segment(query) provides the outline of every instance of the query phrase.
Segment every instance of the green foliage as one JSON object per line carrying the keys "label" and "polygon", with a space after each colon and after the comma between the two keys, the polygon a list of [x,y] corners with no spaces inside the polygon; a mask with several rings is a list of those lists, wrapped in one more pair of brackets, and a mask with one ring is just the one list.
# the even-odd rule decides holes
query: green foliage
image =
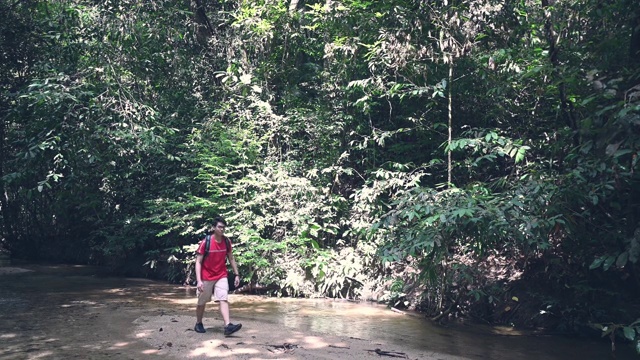
{"label": "green foliage", "polygon": [[640,334],[640,319],[639,319],[627,325],[610,323],[611,324],[592,324],[593,327],[601,331],[602,337],[608,336],[611,340],[612,350],[615,351],[616,337],[620,337],[626,340],[631,341],[635,343],[635,349],[638,354],[640,354],[640,338],[638,334]]}
{"label": "green foliage", "polygon": [[[581,321],[628,324],[628,315],[611,305],[633,298],[638,275],[640,201],[639,184],[640,68],[628,49],[636,48],[632,1],[571,3],[491,2],[352,1],[312,3],[272,1],[218,2],[136,1],[80,1],[2,1],[0,8],[0,128],[1,245],[21,257],[105,264],[127,274],[147,264],[143,273],[185,283],[193,276],[193,251],[212,216],[226,215],[245,281],[271,285],[276,295],[366,297],[422,308],[430,312],[489,310],[479,316],[494,319],[489,313],[510,300],[509,283],[529,281],[543,289],[570,289],[558,296],[529,291],[531,308],[550,306]],[[598,311],[582,310],[574,304],[587,302]],[[601,306],[595,299],[602,295],[613,302]],[[631,325],[616,328],[629,338]]]}

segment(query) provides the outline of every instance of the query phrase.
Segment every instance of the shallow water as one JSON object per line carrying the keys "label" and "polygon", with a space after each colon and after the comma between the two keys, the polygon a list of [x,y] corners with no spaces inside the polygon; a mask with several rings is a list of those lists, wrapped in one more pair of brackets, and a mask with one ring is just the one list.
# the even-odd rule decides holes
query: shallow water
{"label": "shallow water", "polygon": [[[379,339],[388,343],[421,350],[426,353],[442,353],[472,359],[493,359],[497,360],[518,359],[523,360],[546,359],[611,359],[610,343],[605,339],[586,340],[562,337],[521,335],[516,331],[480,325],[471,326],[459,324],[443,327],[419,317],[399,314],[382,305],[350,303],[345,301],[315,300],[267,299],[263,302],[249,301],[242,298],[233,301],[234,317],[259,318],[283,326],[314,331],[327,334],[342,335],[363,339]],[[616,354],[616,359],[640,359],[630,348],[619,344]],[[510,332],[511,335],[497,335]]]}
{"label": "shallow water", "polygon": [[[272,323],[275,332],[279,326],[306,331],[364,339],[377,339],[406,348],[418,349],[425,353],[442,353],[470,359],[516,359],[523,360],[546,359],[611,359],[610,344],[606,339],[576,339],[561,337],[519,335],[517,331],[493,328],[488,326],[454,324],[446,327],[438,326],[418,316],[398,314],[381,305],[319,299],[284,299],[237,295],[232,295],[232,320],[256,320]],[[157,308],[190,313],[194,311],[195,297],[194,289],[143,279],[101,277],[95,268],[81,266],[27,266],[30,272],[0,275],[0,314],[5,326],[18,330],[32,330],[20,320],[26,317],[46,315],[52,324],[63,326],[69,314],[87,307],[107,306],[112,307],[123,306]],[[616,359],[640,359],[628,345],[618,344]]]}

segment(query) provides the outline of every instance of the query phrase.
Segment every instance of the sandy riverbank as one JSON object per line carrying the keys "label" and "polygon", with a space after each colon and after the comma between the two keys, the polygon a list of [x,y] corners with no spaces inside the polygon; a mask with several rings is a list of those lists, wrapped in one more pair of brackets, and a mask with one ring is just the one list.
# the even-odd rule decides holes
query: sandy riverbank
{"label": "sandy riverbank", "polygon": [[[194,316],[188,305],[180,307],[162,306],[165,302],[156,300],[147,302],[132,301],[131,294],[116,286],[107,285],[96,291],[72,291],[55,288],[56,283],[40,292],[27,284],[11,285],[13,281],[21,281],[34,274],[42,274],[43,271],[17,267],[1,267],[1,280],[7,290],[1,299],[4,306],[0,307],[0,339],[3,343],[0,358],[8,360],[21,359],[208,359],[216,358],[231,359],[399,359],[463,359],[451,355],[421,352],[403,348],[401,344],[390,344],[375,338],[365,339],[299,331],[293,328],[279,326],[259,319],[242,319],[243,328],[233,336],[225,337],[222,332],[222,324],[215,305],[208,309],[205,321],[208,333],[200,334],[193,331]],[[131,286],[123,288],[135,293]],[[33,284],[33,286],[48,286],[45,284]],[[61,284],[67,282],[63,276]],[[103,281],[96,277],[95,282]]]}

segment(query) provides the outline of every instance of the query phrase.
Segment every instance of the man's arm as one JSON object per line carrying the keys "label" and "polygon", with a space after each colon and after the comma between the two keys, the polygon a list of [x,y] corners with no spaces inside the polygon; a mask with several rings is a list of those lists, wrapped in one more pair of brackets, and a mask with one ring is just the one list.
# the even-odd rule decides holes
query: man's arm
{"label": "man's arm", "polygon": [[201,274],[202,265],[202,261],[204,256],[203,254],[197,254],[196,260],[195,269],[197,284],[197,288],[201,291],[203,291],[203,284]]}
{"label": "man's arm", "polygon": [[229,252],[228,254],[228,258],[232,268],[235,275],[239,275],[237,264],[234,257],[232,252]]}
{"label": "man's arm", "polygon": [[231,250],[228,254],[228,258],[233,270],[234,274],[236,275],[234,281],[234,286],[237,287],[239,286],[240,282],[240,278],[238,270],[237,264],[233,255],[232,251]]}

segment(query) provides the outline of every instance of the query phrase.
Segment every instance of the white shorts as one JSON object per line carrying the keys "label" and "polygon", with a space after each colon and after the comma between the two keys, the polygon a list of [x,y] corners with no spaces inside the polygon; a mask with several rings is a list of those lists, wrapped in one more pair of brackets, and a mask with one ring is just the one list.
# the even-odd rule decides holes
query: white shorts
{"label": "white shorts", "polygon": [[228,296],[229,288],[228,281],[226,277],[213,281],[203,281],[203,292],[197,291],[198,301],[198,305],[203,305],[211,301],[213,295],[213,299],[215,302],[222,301],[228,301]]}

